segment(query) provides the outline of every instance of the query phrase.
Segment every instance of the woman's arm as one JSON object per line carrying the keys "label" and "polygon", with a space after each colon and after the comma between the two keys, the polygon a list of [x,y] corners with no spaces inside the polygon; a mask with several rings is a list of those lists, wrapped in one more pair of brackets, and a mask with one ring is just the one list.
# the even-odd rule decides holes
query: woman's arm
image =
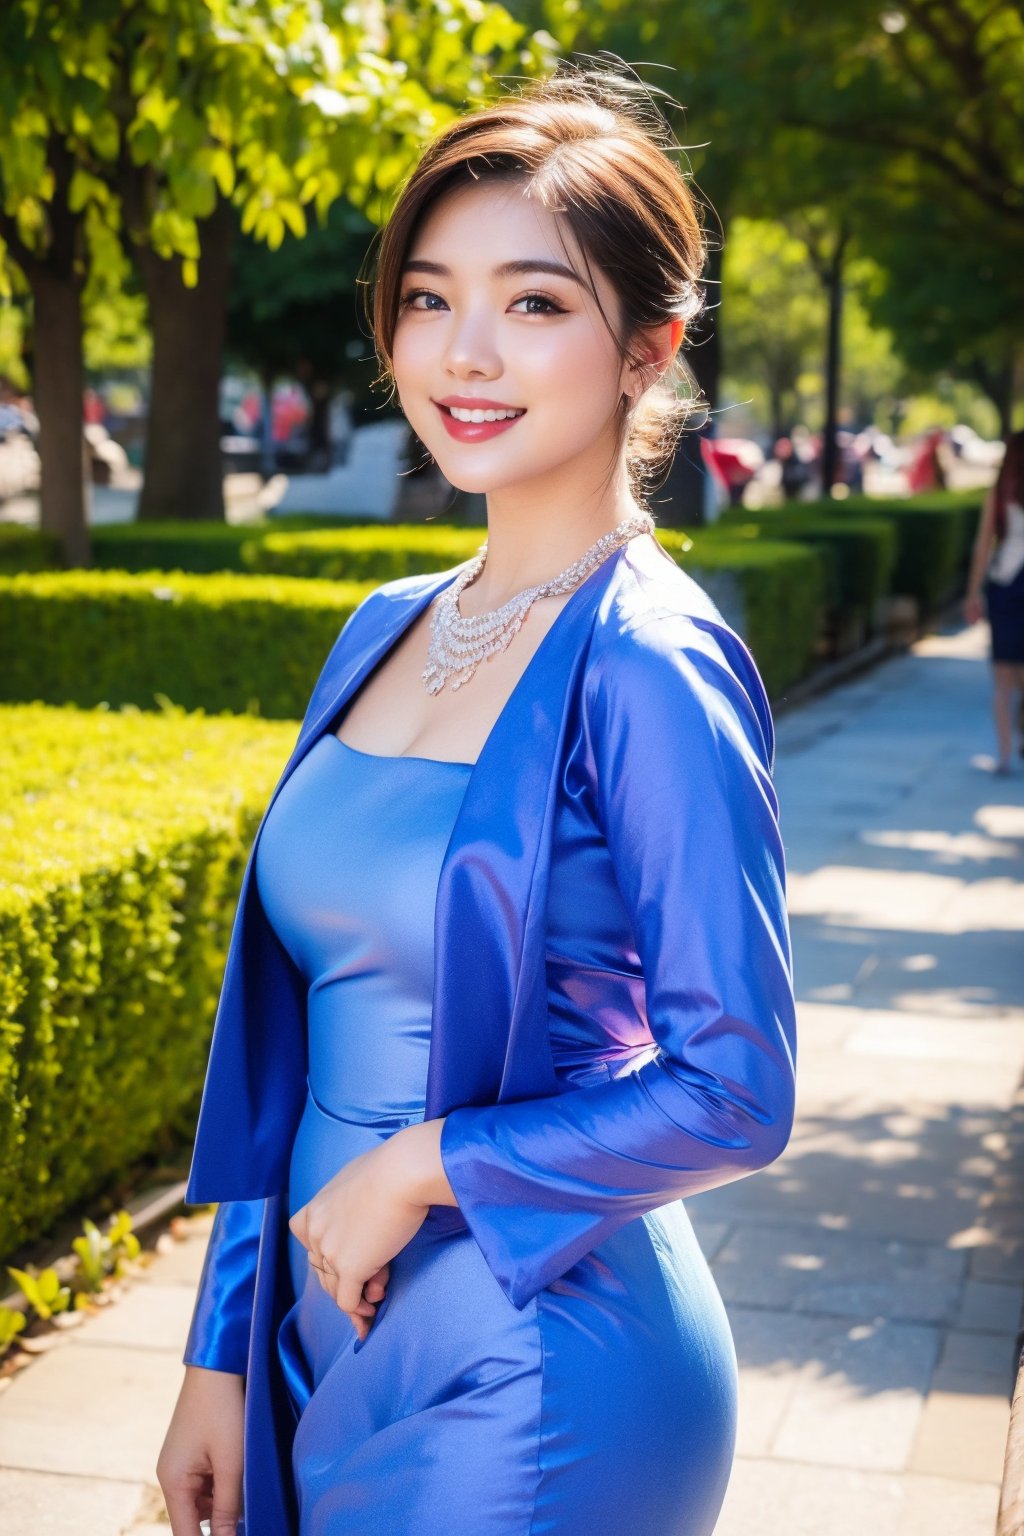
{"label": "woman's arm", "polygon": [[184,1363],[242,1375],[246,1374],[259,1239],[265,1202],[261,1200],[223,1202],[218,1205],[209,1239],[184,1356]]}
{"label": "woman's arm", "polygon": [[587,715],[600,819],[632,925],[645,980],[649,1025],[661,1052],[624,1078],[540,1099],[450,1110],[440,1129],[440,1153],[454,1196],[496,1279],[515,1306],[521,1306],[626,1222],[662,1204],[732,1181],[776,1159],[790,1136],[794,1106],[795,1012],[777,804],[770,776],[773,740],[768,704],[748,653],[726,630],[663,614],[623,639],[606,658]]}

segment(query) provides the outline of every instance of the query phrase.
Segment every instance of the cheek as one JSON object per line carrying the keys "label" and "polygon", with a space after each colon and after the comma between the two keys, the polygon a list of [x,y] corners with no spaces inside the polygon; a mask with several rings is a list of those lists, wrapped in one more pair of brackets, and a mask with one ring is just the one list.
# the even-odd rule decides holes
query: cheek
{"label": "cheek", "polygon": [[529,385],[546,395],[555,394],[580,406],[585,402],[612,404],[618,399],[620,364],[618,356],[604,337],[596,335],[591,327],[584,325],[547,337],[531,352]]}
{"label": "cheek", "polygon": [[392,371],[400,388],[403,377],[412,379],[422,372],[432,354],[427,329],[399,324],[395,332],[392,345]]}

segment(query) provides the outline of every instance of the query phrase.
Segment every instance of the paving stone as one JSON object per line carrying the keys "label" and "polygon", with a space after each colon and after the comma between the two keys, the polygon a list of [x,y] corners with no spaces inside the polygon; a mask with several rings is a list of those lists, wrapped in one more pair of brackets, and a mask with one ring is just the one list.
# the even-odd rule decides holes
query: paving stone
{"label": "paving stone", "polygon": [[164,1285],[150,1279],[145,1285],[133,1285],[114,1303],[88,1318],[76,1334],[75,1344],[94,1349],[108,1345],[119,1345],[171,1351],[180,1356],[184,1349],[194,1304],[194,1291],[181,1284]]}
{"label": "paving stone", "polygon": [[959,1311],[954,1321],[959,1329],[996,1333],[1003,1336],[1015,1334],[1021,1325],[1022,1298],[1021,1285],[977,1280],[970,1277],[965,1284]]}
{"label": "paving stone", "polygon": [[976,1536],[992,1536],[998,1505],[998,1486],[923,1475],[890,1475],[837,1468],[809,1467],[762,1459],[738,1459],[715,1536],[827,1536]]}
{"label": "paving stone", "polygon": [[1024,1240],[1001,1241],[997,1238],[983,1243],[972,1244],[969,1261],[970,1278],[988,1282],[1014,1284],[1020,1285],[1024,1280]]}
{"label": "paving stone", "polygon": [[879,1316],[932,1323],[954,1318],[958,1307],[966,1264],[964,1255],[937,1246],[872,1238],[856,1232],[829,1231],[815,1225],[748,1225],[737,1228],[718,1254],[712,1269],[725,1302],[871,1320]]}
{"label": "paving stone", "polygon": [[911,1471],[999,1485],[1002,1479],[1005,1443],[1009,1427],[1009,1404],[1005,1398],[933,1389],[924,1405],[909,1462]]}
{"label": "paving stone", "polygon": [[829,1353],[835,1331],[834,1322],[790,1313],[730,1306],[728,1312],[736,1348],[740,1376],[737,1454],[755,1456],[770,1453],[784,1416],[795,1395],[805,1374]]}
{"label": "paving stone", "polygon": [[154,1259],[150,1266],[139,1273],[139,1279],[164,1285],[179,1283],[193,1286],[198,1285],[209,1234],[207,1229],[194,1231],[184,1240],[169,1239],[168,1243]]}
{"label": "paving stone", "polygon": [[936,1019],[933,1014],[914,1018],[907,1012],[857,1011],[855,1023],[844,1038],[843,1051],[886,1058],[896,1057],[934,1061],[983,1063],[1006,1068],[1015,1082],[1024,1053],[1024,1014],[1005,1015],[996,1019]]}
{"label": "paving stone", "polygon": [[771,1449],[774,1456],[813,1463],[896,1471],[907,1467],[939,1348],[938,1330],[913,1323],[895,1323],[880,1319],[874,1322],[844,1323],[837,1320],[824,1340],[820,1334],[814,1356],[802,1367],[797,1388],[784,1413]]}
{"label": "paving stone", "polygon": [[0,1468],[14,1468],[141,1483],[154,1481],[156,1462],[183,1378],[183,1367],[170,1352],[109,1346],[100,1351],[71,1341],[37,1358],[13,1380],[0,1399]]}
{"label": "paving stone", "polygon": [[934,1379],[934,1387],[971,1393],[1001,1396],[1008,1402],[1012,1392],[1017,1372],[1017,1354],[1013,1332],[1004,1335],[958,1330],[944,1332],[941,1352]]}
{"label": "paving stone", "polygon": [[[117,1536],[128,1528],[139,1508],[143,1490],[131,1482],[23,1471],[3,1467],[0,1471],[0,1529],[4,1536]],[[168,1536],[169,1525],[160,1535]]]}

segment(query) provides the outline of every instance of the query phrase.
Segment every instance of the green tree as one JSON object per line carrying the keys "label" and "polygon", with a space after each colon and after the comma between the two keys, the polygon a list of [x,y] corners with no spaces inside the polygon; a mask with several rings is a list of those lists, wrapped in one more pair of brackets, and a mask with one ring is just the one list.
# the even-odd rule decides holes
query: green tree
{"label": "green tree", "polygon": [[322,219],[335,199],[344,198],[378,218],[419,144],[459,105],[484,95],[494,69],[532,72],[551,65],[550,38],[530,35],[499,6],[468,0],[397,3],[362,0],[10,0],[0,11],[0,253],[20,267],[32,288],[36,395],[41,422],[42,524],[62,538],[67,559],[84,564],[89,554],[80,465],[83,292],[92,266],[112,259],[113,245],[124,240],[139,262],[152,325],[154,352],[146,483],[140,515],[223,517],[217,406],[234,207],[245,231],[273,246],[306,230],[308,209]]}
{"label": "green tree", "polygon": [[332,397],[342,387],[365,401],[377,369],[374,348],[360,326],[361,302],[357,281],[376,226],[349,204],[339,201],[332,206],[323,225],[314,225],[301,240],[289,235],[277,251],[244,236],[236,245],[228,307],[228,356],[257,372],[268,395],[275,380],[284,374],[300,380],[309,398],[311,414],[311,452],[313,464],[325,467],[328,461],[328,417]]}
{"label": "green tree", "polygon": [[[908,325],[898,324],[899,290],[918,273],[946,261],[975,290],[964,309],[986,338],[973,350],[956,345],[949,325],[930,326],[944,369],[951,361],[1002,394],[1003,417],[1013,408],[1006,398],[1021,348],[1008,338],[1024,308],[1024,18],[1012,0],[912,0],[882,8],[872,0],[844,0],[823,9],[815,0],[798,0],[782,9],[768,0],[656,0],[641,10],[616,0],[584,10],[576,0],[548,0],[553,27],[564,46],[609,48],[625,58],[654,60],[640,72],[687,108],[676,128],[699,186],[715,213],[707,286],[713,306],[695,335],[700,344],[689,357],[711,402],[718,400],[719,332],[727,322],[731,294],[721,283],[720,250],[735,214],[777,219],[807,208],[826,228],[813,240],[832,305],[830,372],[837,398],[843,268],[850,249],[892,268],[891,303],[877,310],[910,360],[918,353],[912,332],[921,312],[908,304]],[[941,209],[948,227],[940,249],[926,242],[920,212]],[[968,243],[975,254],[957,260]],[[987,266],[992,281],[977,281]]]}
{"label": "green tree", "polygon": [[[825,420],[824,339],[828,323],[828,301],[805,244],[791,222],[737,218],[732,221],[724,262],[724,283],[730,299],[723,329],[723,354],[730,395],[748,401],[773,437],[789,432],[799,420],[817,428]],[[906,373],[888,332],[871,324],[868,307],[886,276],[870,259],[854,255],[847,265],[848,294],[843,313],[842,347],[847,404],[854,421],[872,420],[879,401],[902,391]]]}

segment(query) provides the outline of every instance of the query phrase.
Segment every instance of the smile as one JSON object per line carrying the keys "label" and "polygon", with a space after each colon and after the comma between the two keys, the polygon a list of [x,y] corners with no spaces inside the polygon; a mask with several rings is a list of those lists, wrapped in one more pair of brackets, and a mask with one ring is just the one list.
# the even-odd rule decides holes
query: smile
{"label": "smile", "polygon": [[509,430],[526,413],[524,409],[495,407],[479,407],[445,406],[435,401],[448,435],[458,441],[469,443],[478,443]]}
{"label": "smile", "polygon": [[442,410],[448,411],[455,420],[466,423],[478,423],[486,421],[490,422],[513,419],[525,413],[524,410],[511,408],[503,409],[482,409],[478,408],[470,409],[454,406],[441,406]]}

